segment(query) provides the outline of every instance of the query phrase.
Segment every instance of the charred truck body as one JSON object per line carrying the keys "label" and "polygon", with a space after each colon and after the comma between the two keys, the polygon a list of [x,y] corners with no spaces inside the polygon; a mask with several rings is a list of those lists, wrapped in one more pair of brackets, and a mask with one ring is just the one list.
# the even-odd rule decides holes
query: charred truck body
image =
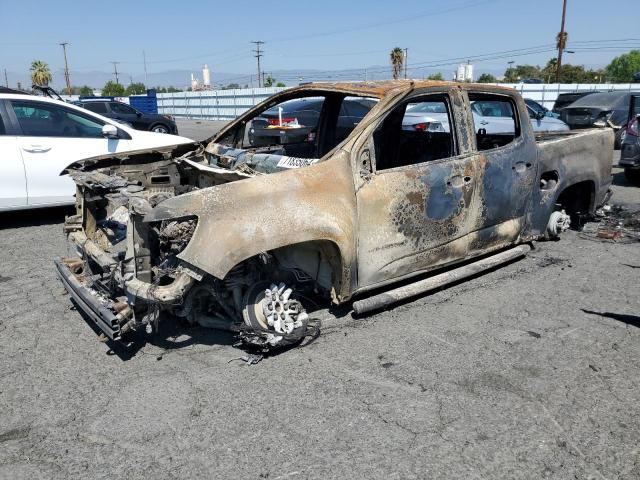
{"label": "charred truck body", "polygon": [[[239,323],[264,333],[273,342],[305,326],[307,310],[321,299],[338,304],[365,292],[438,269],[504,255],[504,250],[533,240],[558,236],[569,224],[569,218],[578,219],[606,201],[611,180],[613,133],[609,130],[587,130],[534,136],[523,99],[512,89],[483,85],[436,82],[397,81],[376,83],[312,84],[282,91],[238,118],[205,143],[84,160],[71,165],[65,170],[77,183],[77,213],[66,220],[65,230],[79,257],[56,259],[59,276],[77,303],[110,339],[118,340],[128,331],[153,328],[161,311],[202,324],[224,327]],[[279,133],[270,145],[253,146],[249,140],[253,120],[263,112],[302,98],[321,99],[321,113],[307,126],[289,108],[286,121],[272,121],[268,127]],[[513,113],[501,132],[489,133],[474,121],[470,106],[481,99]],[[349,131],[335,129],[344,103],[366,98],[370,109]],[[445,113],[414,129],[403,128],[404,113],[427,101]],[[305,136],[290,134],[296,128],[305,128]]]}

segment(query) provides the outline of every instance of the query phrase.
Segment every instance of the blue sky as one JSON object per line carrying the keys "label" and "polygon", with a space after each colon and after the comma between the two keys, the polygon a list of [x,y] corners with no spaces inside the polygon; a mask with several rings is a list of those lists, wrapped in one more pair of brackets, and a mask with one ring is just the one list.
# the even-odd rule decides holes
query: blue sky
{"label": "blue sky", "polygon": [[[13,72],[27,71],[31,59],[43,59],[56,71],[64,66],[60,41],[70,41],[68,53],[71,72],[111,71],[110,61],[120,61],[119,70],[135,76],[143,71],[142,50],[146,52],[149,72],[188,69],[196,71],[206,62],[213,72],[252,73],[256,70],[250,40],[265,40],[263,64],[265,70],[317,69],[322,70],[355,69],[388,64],[388,52],[393,47],[409,48],[409,65],[417,75],[429,71],[441,71],[447,75],[456,68],[451,59],[512,50],[493,59],[474,61],[477,71],[503,71],[509,58],[518,63],[545,64],[554,52],[542,52],[559,31],[562,0],[513,1],[501,0],[426,0],[364,1],[328,0],[311,2],[286,0],[274,2],[240,0],[220,2],[155,0],[84,2],[61,0],[46,3],[29,0],[0,0],[0,67]],[[636,0],[619,0],[607,7],[602,0],[568,0],[567,28],[571,50],[576,50],[566,61],[591,67],[603,66],[613,57],[633,47],[640,48],[640,11]],[[539,46],[532,54],[521,55],[520,49]],[[637,39],[608,43],[603,40]]]}

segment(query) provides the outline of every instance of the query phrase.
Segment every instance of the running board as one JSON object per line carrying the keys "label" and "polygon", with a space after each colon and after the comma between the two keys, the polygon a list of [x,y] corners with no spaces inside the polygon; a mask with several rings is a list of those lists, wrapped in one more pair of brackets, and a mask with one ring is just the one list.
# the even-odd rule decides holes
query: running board
{"label": "running board", "polygon": [[370,297],[353,302],[353,311],[358,315],[369,311],[378,310],[401,301],[439,288],[469,277],[524,256],[533,248],[526,243],[510,249],[440,274]]}

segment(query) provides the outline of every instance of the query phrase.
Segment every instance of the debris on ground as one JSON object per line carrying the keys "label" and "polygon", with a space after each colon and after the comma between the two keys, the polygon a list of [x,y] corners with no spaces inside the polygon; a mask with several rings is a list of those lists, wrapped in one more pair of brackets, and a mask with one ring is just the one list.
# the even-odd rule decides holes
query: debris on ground
{"label": "debris on ground", "polygon": [[296,346],[302,346],[305,339],[309,339],[304,345],[308,345],[320,336],[320,321],[313,319],[306,319],[303,324],[289,333],[278,333],[276,334],[272,331],[244,326],[240,327],[237,336],[238,341],[233,345],[236,347],[265,354],[273,354],[280,350]]}
{"label": "debris on ground", "polygon": [[605,205],[604,207],[596,211],[595,219],[599,223],[590,223],[586,224],[581,232],[580,237],[592,240],[631,243],[640,241],[640,210],[632,211],[627,207],[620,205]]}

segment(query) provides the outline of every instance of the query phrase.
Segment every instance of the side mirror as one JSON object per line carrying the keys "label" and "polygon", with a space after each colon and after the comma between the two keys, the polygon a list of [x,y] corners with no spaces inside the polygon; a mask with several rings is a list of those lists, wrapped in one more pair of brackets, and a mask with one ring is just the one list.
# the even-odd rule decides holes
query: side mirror
{"label": "side mirror", "polygon": [[140,112],[138,112],[136,113],[137,117],[142,117],[143,114]]}
{"label": "side mirror", "polygon": [[537,120],[541,120],[546,117],[546,112],[544,111],[538,111],[537,113],[536,111],[535,117]]}
{"label": "side mirror", "polygon": [[118,137],[118,128],[111,124],[105,124],[102,128],[102,136],[109,139],[117,139]]}

